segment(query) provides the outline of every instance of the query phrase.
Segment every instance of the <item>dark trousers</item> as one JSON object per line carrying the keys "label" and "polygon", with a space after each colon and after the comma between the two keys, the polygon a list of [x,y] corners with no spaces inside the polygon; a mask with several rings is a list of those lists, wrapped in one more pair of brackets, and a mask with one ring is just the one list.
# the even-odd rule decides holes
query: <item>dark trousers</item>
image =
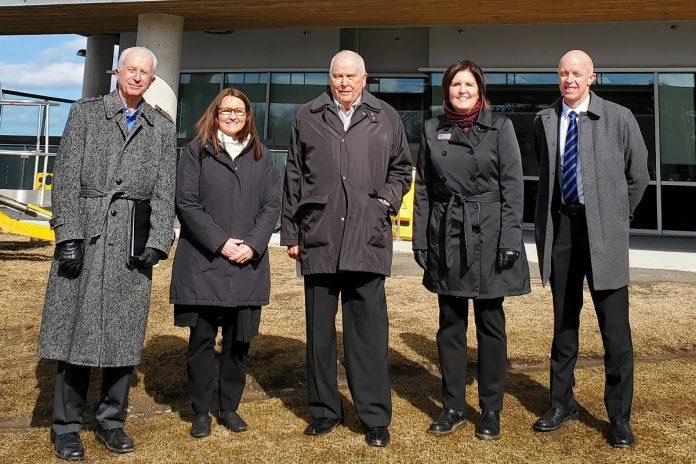
{"label": "dark trousers", "polygon": [[610,290],[595,290],[593,281],[585,213],[573,214],[560,213],[556,221],[557,231],[552,250],[552,266],[550,279],[554,309],[554,337],[552,345],[550,374],[551,396],[551,407],[567,409],[575,404],[572,389],[575,383],[574,370],[578,353],[578,333],[580,321],[580,312],[583,305],[583,281],[586,276],[597,316],[605,352],[605,403],[609,419],[627,422],[630,418],[633,392],[633,352],[629,319],[628,286]]}
{"label": "dark trousers", "polygon": [[315,418],[327,417],[336,419],[342,417],[341,399],[338,391],[337,378],[336,332],[335,323],[339,293],[341,298],[343,323],[344,358],[348,385],[358,414],[365,427],[388,426],[391,420],[391,398],[388,355],[388,319],[383,275],[355,272],[346,273],[309,275],[304,277],[306,315],[308,399],[311,415]]}
{"label": "dark trousers", "polygon": [[237,411],[245,385],[247,367],[246,359],[250,344],[235,340],[235,335],[237,317],[234,310],[227,308],[223,311],[199,312],[196,325],[190,328],[190,335],[187,356],[187,365],[189,394],[194,412],[198,414],[208,413],[214,389],[214,377],[216,362],[215,343],[218,327],[222,328],[222,348],[219,365],[219,383],[218,387],[220,412]]}
{"label": "dark trousers", "polygon": [[[91,367],[59,362],[55,384],[53,418],[53,429],[56,435],[80,431],[83,423],[83,412],[89,386]],[[102,368],[101,398],[96,415],[97,422],[104,429],[108,430],[124,427],[126,406],[133,372],[133,365],[120,367]]]}
{"label": "dark trousers", "polygon": [[[507,362],[507,343],[505,331],[505,317],[502,304],[504,297],[492,299],[473,299],[473,303],[478,347],[478,365],[479,405],[483,411],[498,411],[502,410]],[[468,299],[438,294],[439,312],[439,329],[436,336],[442,377],[442,388],[443,408],[448,409],[465,410],[465,393],[467,374],[467,347]]]}

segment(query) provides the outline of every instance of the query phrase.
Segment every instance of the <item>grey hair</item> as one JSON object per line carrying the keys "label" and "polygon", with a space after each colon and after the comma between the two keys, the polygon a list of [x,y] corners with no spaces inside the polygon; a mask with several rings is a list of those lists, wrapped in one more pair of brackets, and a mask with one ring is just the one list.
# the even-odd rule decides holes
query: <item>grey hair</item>
{"label": "grey hair", "polygon": [[142,51],[151,56],[153,64],[152,69],[152,74],[155,74],[156,68],[157,68],[158,60],[155,54],[151,50],[146,47],[134,46],[136,47],[131,47],[124,50],[121,54],[119,58],[117,68],[122,71],[123,64],[127,55],[134,51]]}
{"label": "grey hair", "polygon": [[357,53],[353,51],[349,50],[343,50],[334,55],[330,63],[329,73],[330,71],[330,74],[333,70],[336,60],[346,57],[350,57],[354,59],[357,63],[359,68],[359,72],[366,73],[365,63],[362,57]]}

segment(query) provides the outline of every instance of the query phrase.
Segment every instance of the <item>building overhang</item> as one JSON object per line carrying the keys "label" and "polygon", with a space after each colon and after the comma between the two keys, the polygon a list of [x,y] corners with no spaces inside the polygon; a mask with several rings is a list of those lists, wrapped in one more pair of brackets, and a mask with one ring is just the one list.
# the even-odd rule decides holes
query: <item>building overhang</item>
{"label": "building overhang", "polygon": [[463,0],[455,2],[450,0],[415,1],[411,0],[354,0],[347,2],[328,0],[297,0],[293,1],[259,0],[81,0],[64,1],[44,0],[4,0],[0,5],[0,35],[68,33],[85,34],[131,32],[137,30],[138,15],[145,13],[167,13],[184,17],[184,30],[219,30],[261,28],[312,27],[396,27],[436,25],[495,24],[525,24],[696,20],[696,0],[597,0],[575,1],[541,0]]}

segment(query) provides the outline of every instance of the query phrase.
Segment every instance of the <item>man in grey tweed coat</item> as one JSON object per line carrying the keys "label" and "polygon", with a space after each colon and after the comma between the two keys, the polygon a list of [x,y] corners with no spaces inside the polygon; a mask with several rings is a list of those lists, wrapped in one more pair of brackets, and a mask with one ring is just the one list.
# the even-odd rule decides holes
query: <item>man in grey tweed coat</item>
{"label": "man in grey tweed coat", "polygon": [[[174,193],[176,158],[174,123],[167,114],[145,102],[142,97],[155,78],[156,58],[150,50],[135,46],[122,52],[116,74],[118,82],[117,90],[105,96],[80,100],[72,106],[55,163],[52,195],[53,217],[51,224],[56,236],[56,249],[50,272],[42,320],[38,352],[40,357],[59,361],[55,387],[53,422],[56,456],[68,460],[83,459],[84,451],[79,434],[92,365],[102,368],[101,400],[96,415],[98,425],[95,438],[113,452],[126,453],[134,450],[133,442],[124,432],[125,409],[134,365],[139,364],[148,315],[153,264],[166,257],[173,241]],[[135,201],[149,202],[151,209],[149,237],[144,251],[136,260],[129,259],[130,213]]]}

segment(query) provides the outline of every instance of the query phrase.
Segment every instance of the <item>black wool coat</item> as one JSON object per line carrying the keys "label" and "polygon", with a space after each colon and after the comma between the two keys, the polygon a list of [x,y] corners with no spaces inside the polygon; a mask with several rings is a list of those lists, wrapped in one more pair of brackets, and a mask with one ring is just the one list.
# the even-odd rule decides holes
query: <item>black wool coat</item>
{"label": "black wool coat", "polygon": [[326,92],[298,110],[292,129],[284,188],[281,240],[281,245],[299,245],[302,275],[344,271],[368,272],[385,275],[390,275],[392,256],[392,233],[388,207],[379,202],[378,198],[385,199],[395,211],[399,210],[403,197],[411,181],[412,162],[404,128],[399,115],[392,107],[363,90],[360,106],[355,109],[348,129],[344,130],[330,92]]}
{"label": "black wool coat", "polygon": [[[481,110],[477,119],[466,135],[457,127],[447,122],[444,116],[427,120],[424,126],[417,164],[414,206],[414,228],[412,245],[414,250],[428,250],[428,261],[423,283],[429,290],[438,294],[485,299],[530,293],[529,269],[522,238],[523,180],[520,151],[511,121],[504,116],[494,115],[488,110]],[[496,268],[496,254],[501,247],[520,251],[520,257],[511,269],[502,271]]]}
{"label": "black wool coat", "polygon": [[[267,247],[278,217],[280,208],[280,176],[266,147],[262,146],[262,158],[255,161],[251,142],[234,161],[223,151],[215,157],[210,140],[204,145],[205,156],[201,156],[198,142],[191,142],[183,152],[177,166],[176,211],[182,228],[174,260],[169,302],[174,304],[218,306],[222,307],[259,306],[268,304],[270,291],[270,269]],[[241,265],[229,261],[217,251],[231,238],[240,239],[256,251],[253,259]]]}

